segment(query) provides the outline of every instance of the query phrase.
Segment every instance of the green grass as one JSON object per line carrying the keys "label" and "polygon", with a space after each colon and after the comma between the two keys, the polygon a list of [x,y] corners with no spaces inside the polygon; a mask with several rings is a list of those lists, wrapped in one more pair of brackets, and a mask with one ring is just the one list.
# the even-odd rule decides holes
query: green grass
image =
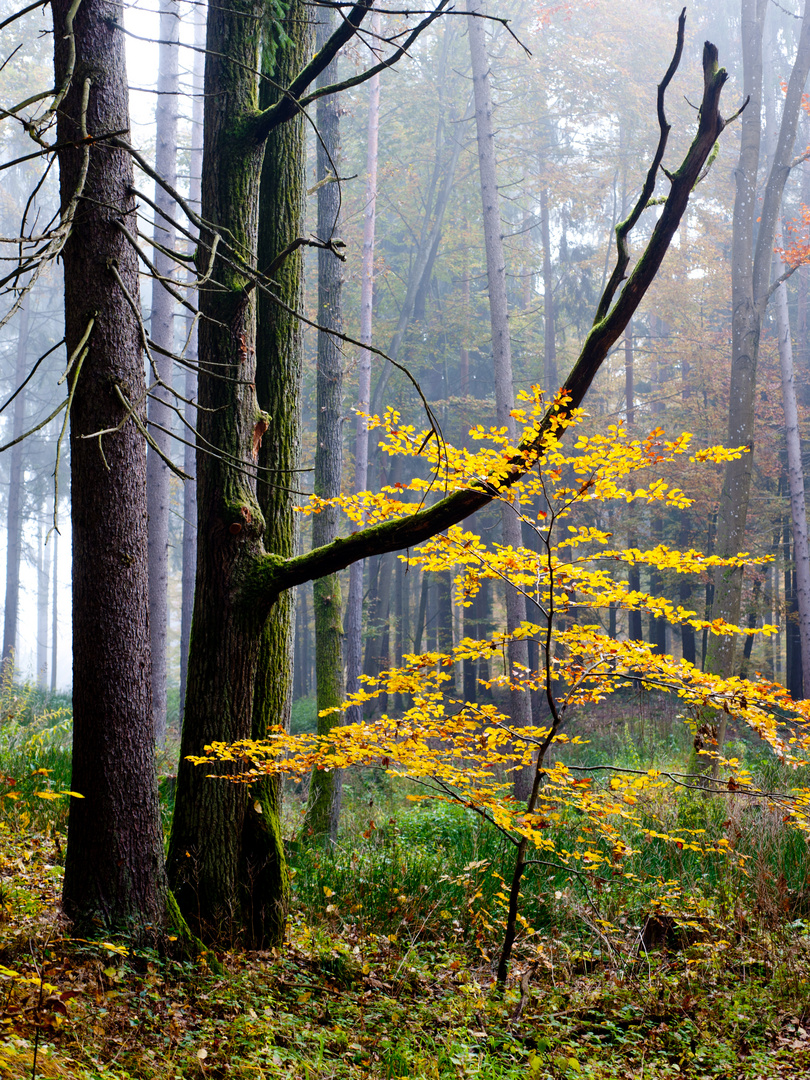
{"label": "green grass", "polygon": [[[340,835],[334,847],[310,848],[300,837],[304,794],[290,790],[284,803],[294,878],[289,940],[274,953],[222,953],[226,976],[147,952],[115,953],[101,944],[75,941],[54,921],[67,800],[44,802],[35,794],[38,784],[59,789],[69,781],[68,728],[31,689],[9,688],[2,702],[8,719],[0,731],[0,771],[6,778],[0,809],[0,963],[33,984],[0,975],[6,1010],[0,1046],[0,1077],[31,1076],[37,1039],[37,1075],[89,1080],[298,1077],[319,1080],[561,1080],[568,1077],[662,1079],[676,1076],[798,1080],[810,1071],[810,1014],[806,987],[810,969],[810,865],[806,839],[776,812],[732,794],[712,798],[680,788],[649,792],[637,805],[643,826],[733,841],[731,857],[698,854],[659,840],[646,840],[636,825],[625,824],[625,838],[637,853],[619,864],[530,866],[523,884],[520,931],[507,989],[499,995],[492,976],[504,927],[504,897],[514,855],[513,846],[472,812],[456,804],[408,799],[419,790],[370,769],[347,775]],[[578,752],[580,764],[612,759],[633,768],[650,765],[636,741],[639,719],[601,727],[591,717],[593,742]],[[758,781],[783,790],[803,781],[744,743],[735,750]],[[642,945],[644,920],[653,913],[693,924],[691,932]],[[571,847],[587,823],[577,811],[564,810],[546,833],[560,848]],[[162,800],[169,821],[174,748],[159,755]],[[658,766],[677,767],[689,750],[672,725],[670,751],[655,755]],[[55,985],[66,1012],[36,994],[40,977]],[[663,737],[670,719],[648,708],[642,722]],[[302,704],[297,722],[312,722],[311,702]]]}

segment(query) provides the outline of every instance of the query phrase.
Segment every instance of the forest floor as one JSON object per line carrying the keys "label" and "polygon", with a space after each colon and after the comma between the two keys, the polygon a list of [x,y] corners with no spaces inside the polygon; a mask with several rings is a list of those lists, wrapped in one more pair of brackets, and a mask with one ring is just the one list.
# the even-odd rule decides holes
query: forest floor
{"label": "forest floor", "polygon": [[[537,868],[524,882],[522,932],[503,994],[492,977],[503,925],[504,882],[512,855],[501,839],[458,806],[410,803],[373,773],[348,778],[340,843],[330,852],[290,842],[294,898],[287,941],[277,952],[221,951],[224,974],[213,973],[204,962],[179,962],[120,939],[90,942],[73,938],[59,911],[67,800],[49,797],[67,786],[69,762],[55,754],[0,763],[0,1078],[70,1077],[79,1080],[152,1080],[289,1077],[304,1080],[467,1080],[706,1077],[772,1080],[810,1076],[810,856],[806,839],[766,812],[681,794],[667,812],[735,837],[738,859],[714,862],[657,842],[642,844],[636,876]],[[286,834],[300,837],[301,801],[290,796]],[[635,752],[638,732],[626,745],[606,748],[612,756]],[[657,719],[647,717],[647,732],[665,741]]]}
{"label": "forest floor", "polygon": [[[68,937],[58,915],[60,835],[23,813],[14,829],[8,817],[0,829],[0,871],[2,875],[0,1076],[165,1080],[172,1078],[441,1078],[658,1077],[795,1078],[810,1075],[810,925],[798,919],[769,928],[748,926],[727,939],[679,939],[664,920],[658,940],[643,944],[643,927],[636,921],[600,955],[591,919],[577,928],[576,914],[522,942],[504,995],[497,994],[488,945],[480,933],[472,941],[452,912],[389,889],[388,933],[340,917],[333,902],[305,914],[299,893],[285,948],[269,953],[228,952],[222,956],[225,974],[215,974],[202,964],[179,963],[118,941],[89,943]],[[342,899],[318,878],[308,883],[332,902]],[[402,888],[413,885],[399,873]]]}

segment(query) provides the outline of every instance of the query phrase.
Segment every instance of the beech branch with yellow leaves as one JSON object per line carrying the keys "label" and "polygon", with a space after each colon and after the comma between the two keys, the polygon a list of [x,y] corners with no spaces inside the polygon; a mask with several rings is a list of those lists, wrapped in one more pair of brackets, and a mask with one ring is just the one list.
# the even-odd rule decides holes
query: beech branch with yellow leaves
{"label": "beech branch with yellow leaves", "polygon": [[513,486],[543,455],[548,436],[579,407],[613,344],[619,339],[653,281],[681,221],[691,193],[726,123],[719,111],[720,94],[728,76],[718,65],[718,48],[707,41],[703,54],[704,85],[696,135],[679,168],[666,174],[670,187],[648,242],[612,306],[612,298],[625,274],[628,263],[629,235],[651,195],[660,172],[670,129],[664,114],[664,93],[677,67],[683,45],[685,13],[680,14],[677,41],[672,63],[659,89],[658,109],[660,136],[641,198],[645,204],[617,229],[617,268],[597,309],[598,314],[558,398],[495,476],[485,476],[453,491],[432,506],[410,507],[407,513],[371,525],[300,556],[284,559],[269,554],[257,561],[244,583],[246,601],[270,609],[280,593],[290,588],[340,570],[371,555],[412,548],[473,514]]}

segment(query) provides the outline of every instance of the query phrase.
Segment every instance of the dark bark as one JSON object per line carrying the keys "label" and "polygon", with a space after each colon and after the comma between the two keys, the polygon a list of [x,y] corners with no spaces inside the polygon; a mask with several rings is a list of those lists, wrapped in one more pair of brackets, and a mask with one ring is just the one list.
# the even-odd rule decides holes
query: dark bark
{"label": "dark bark", "polygon": [[[259,548],[264,523],[257,500],[255,474],[252,470],[254,429],[264,421],[253,388],[256,376],[256,296],[239,270],[218,260],[213,273],[218,288],[201,292],[200,356],[197,477],[198,509],[197,576],[183,728],[174,817],[168,857],[170,879],[181,911],[200,932],[211,938],[234,932],[251,922],[252,911],[241,910],[242,839],[250,794],[245,786],[211,782],[185,760],[212,741],[245,738],[251,735],[259,644],[264,623],[262,611],[240,603],[238,583],[243,566]],[[254,137],[245,119],[258,111],[258,88],[244,73],[258,69],[257,8],[249,2],[209,10],[207,33],[206,86],[203,159],[202,214],[228,237],[230,249],[249,264],[255,264],[259,182],[264,145]],[[239,471],[225,458],[205,456],[203,446],[213,445],[243,463]]]}
{"label": "dark bark", "polygon": [[[227,452],[217,459],[198,451],[198,543],[197,584],[176,806],[169,852],[169,870],[181,910],[206,937],[243,932],[256,944],[279,942],[283,935],[288,899],[288,879],[279,822],[280,790],[275,779],[256,784],[250,793],[241,785],[210,782],[184,760],[212,741],[264,736],[272,724],[288,725],[291,693],[293,603],[291,592],[274,604],[257,602],[245,585],[252,568],[264,558],[291,559],[296,550],[291,491],[298,459],[301,249],[287,255],[274,271],[275,290],[286,306],[272,303],[263,291],[258,342],[256,294],[249,267],[272,264],[302,232],[304,187],[303,117],[268,129],[264,121],[274,108],[272,102],[309,52],[308,7],[294,0],[285,6],[284,34],[265,44],[262,98],[250,73],[259,63],[255,18],[259,9],[250,2],[208,12],[206,86],[220,91],[206,96],[202,202],[203,219],[216,223],[226,249],[213,268],[217,288],[201,292],[199,429],[203,443]],[[259,237],[260,181],[262,206]]]}
{"label": "dark bark", "polygon": [[[81,146],[85,134],[127,130],[129,121],[123,33],[117,27],[118,7],[103,0],[84,0],[75,21],[76,74],[57,114],[62,214],[66,213],[83,182],[83,204],[63,253],[65,289],[65,329],[68,356],[78,352],[72,371],[71,445],[73,569],[73,702],[74,724],[72,789],[85,797],[71,799],[63,892],[64,909],[79,936],[114,928],[142,937],[157,933],[167,920],[167,897],[154,756],[148,602],[145,444],[132,421],[102,440],[85,438],[101,429],[116,428],[126,415],[118,389],[143,416],[144,376],[139,326],[120,283],[137,302],[139,290],[136,256],[116,224],[121,219],[136,230],[132,164],[127,152],[108,146]],[[56,85],[64,83],[70,46],[65,24],[69,0],[53,0]]]}

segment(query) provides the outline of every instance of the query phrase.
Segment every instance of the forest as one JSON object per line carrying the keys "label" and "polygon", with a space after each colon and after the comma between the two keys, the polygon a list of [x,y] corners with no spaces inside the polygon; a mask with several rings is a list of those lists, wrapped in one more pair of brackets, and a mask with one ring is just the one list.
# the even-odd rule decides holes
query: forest
{"label": "forest", "polygon": [[0,702],[0,1077],[117,1080],[290,1077],[313,1079],[801,1078],[810,1072],[810,566],[804,474],[810,448],[810,3],[794,0],[432,0],[421,7],[356,0],[43,0],[0,3],[0,564],[5,566]]}

